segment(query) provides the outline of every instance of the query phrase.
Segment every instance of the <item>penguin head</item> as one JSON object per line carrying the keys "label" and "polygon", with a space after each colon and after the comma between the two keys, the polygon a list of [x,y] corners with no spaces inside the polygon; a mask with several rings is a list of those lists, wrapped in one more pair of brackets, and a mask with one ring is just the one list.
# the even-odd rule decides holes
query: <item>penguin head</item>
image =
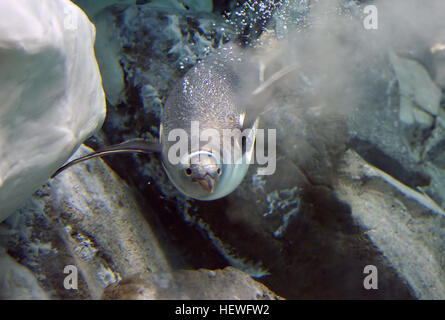
{"label": "penguin head", "polygon": [[194,199],[208,201],[218,199],[226,196],[235,190],[241,183],[246,174],[253,157],[253,152],[259,119],[257,118],[254,123],[250,132],[243,144],[236,143],[231,139],[220,144],[206,145],[202,148],[180,156],[180,161],[173,162],[169,161],[169,155],[172,144],[167,143],[163,145],[162,162],[164,169],[172,184],[181,192],[187,196]]}
{"label": "penguin head", "polygon": [[171,181],[181,192],[190,197],[200,200],[206,200],[220,197],[217,193],[219,183],[224,172],[224,167],[221,163],[219,155],[204,150],[200,150],[186,155],[178,164],[173,165],[167,161],[164,164],[165,170]]}
{"label": "penguin head", "polygon": [[223,170],[219,163],[219,162],[215,155],[209,152],[201,151],[188,156],[190,160],[189,164],[184,167],[184,173],[187,179],[188,179],[192,182],[196,183],[208,193],[213,193],[215,190],[215,185],[217,181],[222,174]]}

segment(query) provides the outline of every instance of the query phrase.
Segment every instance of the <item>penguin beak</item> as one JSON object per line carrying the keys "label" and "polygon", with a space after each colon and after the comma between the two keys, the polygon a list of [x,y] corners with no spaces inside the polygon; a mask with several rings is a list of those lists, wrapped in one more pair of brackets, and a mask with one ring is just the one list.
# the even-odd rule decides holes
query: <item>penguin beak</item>
{"label": "penguin beak", "polygon": [[196,183],[197,181],[204,189],[210,193],[213,193],[215,184],[215,179],[209,175],[207,174],[204,178],[196,179]]}

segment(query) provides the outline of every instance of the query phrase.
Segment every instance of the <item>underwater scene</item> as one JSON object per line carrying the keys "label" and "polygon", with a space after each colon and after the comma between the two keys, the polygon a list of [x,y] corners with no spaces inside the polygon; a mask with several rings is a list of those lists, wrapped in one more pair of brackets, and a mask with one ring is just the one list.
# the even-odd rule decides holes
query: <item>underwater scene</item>
{"label": "underwater scene", "polygon": [[445,1],[439,0],[75,0],[0,0],[0,300],[96,300],[100,299],[175,300],[445,299]]}

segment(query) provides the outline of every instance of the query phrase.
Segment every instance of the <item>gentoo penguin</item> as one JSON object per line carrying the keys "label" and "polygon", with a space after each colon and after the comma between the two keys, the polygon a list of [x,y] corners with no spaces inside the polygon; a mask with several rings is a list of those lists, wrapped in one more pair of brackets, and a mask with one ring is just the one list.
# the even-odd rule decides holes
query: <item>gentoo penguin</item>
{"label": "gentoo penguin", "polygon": [[246,92],[242,77],[248,65],[240,49],[232,45],[226,45],[216,51],[187,72],[184,76],[171,90],[162,111],[159,136],[159,144],[138,139],[103,148],[91,154],[69,162],[56,171],[52,177],[74,164],[96,157],[118,153],[156,153],[160,154],[164,169],[170,180],[181,192],[190,197],[200,200],[214,200],[225,196],[235,190],[242,181],[252,160],[258,122],[258,118],[252,119],[252,123],[246,126],[246,114],[242,104],[247,98],[241,94]]}

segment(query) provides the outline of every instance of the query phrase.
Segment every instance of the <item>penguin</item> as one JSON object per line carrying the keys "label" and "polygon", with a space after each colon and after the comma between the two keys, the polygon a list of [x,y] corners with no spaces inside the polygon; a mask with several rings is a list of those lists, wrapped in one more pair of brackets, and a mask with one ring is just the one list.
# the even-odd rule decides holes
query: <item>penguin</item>
{"label": "penguin", "polygon": [[[225,45],[190,69],[170,91],[162,111],[158,143],[137,139],[106,147],[90,154],[67,163],[56,171],[51,178],[75,164],[96,157],[119,153],[154,153],[160,155],[162,166],[172,184],[186,196],[199,200],[208,201],[225,197],[240,185],[253,159],[254,144],[259,121],[259,117],[255,117],[249,124],[246,120],[246,111],[243,105],[247,98],[242,94],[249,85],[241,75],[248,74],[246,68],[251,67],[238,47],[231,45]],[[182,136],[197,140],[195,144],[187,142],[187,150],[181,153],[180,142],[177,138]],[[196,138],[195,127],[201,132],[212,132],[205,142]],[[242,132],[234,136],[226,135],[227,132]],[[174,136],[178,132],[184,134]]]}

